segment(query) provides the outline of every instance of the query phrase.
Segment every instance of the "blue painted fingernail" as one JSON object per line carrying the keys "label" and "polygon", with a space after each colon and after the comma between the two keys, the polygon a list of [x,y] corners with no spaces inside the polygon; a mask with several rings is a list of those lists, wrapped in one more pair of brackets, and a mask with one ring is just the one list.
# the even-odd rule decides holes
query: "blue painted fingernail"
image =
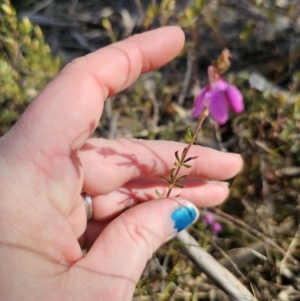
{"label": "blue painted fingernail", "polygon": [[167,232],[169,237],[170,237],[188,227],[189,226],[198,219],[199,215],[199,211],[198,210],[193,204],[189,203],[185,203],[173,211],[168,219],[167,224]]}

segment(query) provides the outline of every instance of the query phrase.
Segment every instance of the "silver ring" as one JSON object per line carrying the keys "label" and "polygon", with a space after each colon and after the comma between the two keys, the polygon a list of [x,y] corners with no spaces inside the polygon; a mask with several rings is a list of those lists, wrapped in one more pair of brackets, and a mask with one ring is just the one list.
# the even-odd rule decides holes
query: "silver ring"
{"label": "silver ring", "polygon": [[88,220],[90,220],[92,218],[93,214],[93,210],[92,197],[89,195],[85,193],[83,193],[84,200],[86,209],[87,219]]}

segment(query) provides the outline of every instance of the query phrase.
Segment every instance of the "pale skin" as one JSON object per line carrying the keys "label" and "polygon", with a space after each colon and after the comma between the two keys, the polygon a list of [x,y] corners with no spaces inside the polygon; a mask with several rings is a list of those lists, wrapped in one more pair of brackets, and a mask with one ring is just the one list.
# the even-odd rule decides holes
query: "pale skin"
{"label": "pale skin", "polygon": [[[183,149],[186,145],[175,142],[122,139],[109,141],[105,139],[89,139],[102,113],[105,99],[128,87],[143,73],[158,68],[175,57],[184,45],[184,33],[177,27],[166,27],[136,36],[102,49],[70,63],[60,73],[40,94],[27,109],[18,122],[0,141],[0,300],[15,300],[131,300],[137,282],[148,260],[156,249],[168,239],[164,219],[179,201],[188,200],[198,206],[214,206],[225,200],[228,194],[228,186],[222,181],[234,176],[242,168],[242,160],[240,156],[197,146],[192,147],[190,154],[198,157],[190,170],[182,171],[191,177],[185,183],[186,188],[173,193],[181,193],[180,199],[172,198],[158,199],[154,190],[166,191],[166,187],[160,179],[160,175],[167,175],[174,162],[174,151]],[[84,203],[81,193],[82,189],[93,196],[93,219],[87,223]],[[86,257],[82,255],[81,247],[91,248]]]}

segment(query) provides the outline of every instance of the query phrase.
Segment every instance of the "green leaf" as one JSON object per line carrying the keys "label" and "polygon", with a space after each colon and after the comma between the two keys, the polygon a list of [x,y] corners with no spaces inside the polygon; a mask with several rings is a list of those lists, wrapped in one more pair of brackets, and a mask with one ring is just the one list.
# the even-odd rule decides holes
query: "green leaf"
{"label": "green leaf", "polygon": [[184,160],[184,155],[187,149],[187,148],[186,146],[182,152],[181,157],[180,163],[181,162]]}
{"label": "green leaf", "polygon": [[188,161],[194,160],[198,158],[198,156],[193,156],[195,157],[190,157],[184,160],[183,163],[190,162]]}
{"label": "green leaf", "polygon": [[187,164],[183,164],[181,165],[187,168],[191,168],[193,166],[188,164]]}
{"label": "green leaf", "polygon": [[160,198],[163,198],[163,195],[156,189],[155,191],[156,195]]}
{"label": "green leaf", "polygon": [[187,139],[190,143],[191,140],[192,142],[193,136],[190,126],[186,129],[186,135]]}
{"label": "green leaf", "polygon": [[175,184],[173,185],[180,188],[184,188],[184,185],[179,184],[175,183],[177,184]]}
{"label": "green leaf", "polygon": [[171,181],[172,179],[173,181],[174,175],[176,168],[173,168],[170,173],[171,175]]}
{"label": "green leaf", "polygon": [[180,162],[179,153],[179,151],[176,151],[175,154],[175,156],[178,162]]}
{"label": "green leaf", "polygon": [[187,175],[184,175],[176,179],[175,183],[177,183],[181,181],[187,177]]}
{"label": "green leaf", "polygon": [[163,176],[161,176],[161,179],[166,182],[170,184],[172,182]]}
{"label": "green leaf", "polygon": [[170,190],[174,188],[174,184],[171,183],[168,188]]}
{"label": "green leaf", "polygon": [[176,162],[173,164],[177,167],[181,167],[182,165],[182,163],[178,162]]}

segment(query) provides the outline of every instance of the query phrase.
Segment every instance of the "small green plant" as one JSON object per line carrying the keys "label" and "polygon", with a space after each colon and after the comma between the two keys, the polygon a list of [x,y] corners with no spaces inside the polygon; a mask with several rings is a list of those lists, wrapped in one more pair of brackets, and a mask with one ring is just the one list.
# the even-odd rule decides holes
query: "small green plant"
{"label": "small green plant", "polygon": [[27,17],[19,21],[15,10],[8,0],[0,0],[0,91],[0,136],[4,134],[17,120],[26,107],[31,101],[41,90],[57,73],[61,66],[61,61],[59,57],[53,57],[51,53],[50,48],[44,39],[43,33],[39,27],[32,24]]}
{"label": "small green plant", "polygon": [[[187,147],[179,155],[179,151],[175,151],[175,156],[176,160],[174,164],[175,167],[171,169],[169,179],[161,175],[162,180],[169,184],[166,197],[169,197],[174,187],[184,188],[184,185],[178,184],[188,176],[186,175],[178,176],[182,167],[191,168],[190,161],[197,159],[197,157],[188,157],[188,153],[191,147],[195,142],[200,131],[204,120],[210,114],[215,121],[219,124],[223,124],[226,123],[229,117],[229,105],[237,113],[241,113],[244,109],[243,97],[240,91],[235,86],[228,83],[221,75],[230,68],[230,59],[231,55],[228,49],[224,49],[218,58],[215,64],[208,67],[208,85],[204,87],[196,99],[192,113],[192,117],[199,117],[195,131],[193,134],[189,126],[186,131],[186,136],[189,143]],[[156,194],[162,198],[162,194],[156,190]]]}

